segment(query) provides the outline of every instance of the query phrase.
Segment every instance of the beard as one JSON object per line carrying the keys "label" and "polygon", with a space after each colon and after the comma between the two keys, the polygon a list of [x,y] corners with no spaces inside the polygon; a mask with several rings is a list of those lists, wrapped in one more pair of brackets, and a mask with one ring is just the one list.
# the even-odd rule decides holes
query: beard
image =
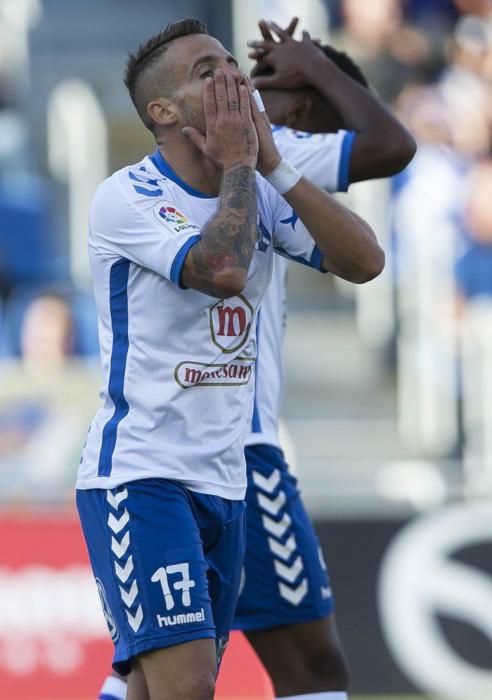
{"label": "beard", "polygon": [[189,126],[198,130],[201,134],[206,135],[206,126],[205,117],[203,110],[199,110],[192,107],[184,100],[180,100],[178,104],[182,117],[182,127]]}

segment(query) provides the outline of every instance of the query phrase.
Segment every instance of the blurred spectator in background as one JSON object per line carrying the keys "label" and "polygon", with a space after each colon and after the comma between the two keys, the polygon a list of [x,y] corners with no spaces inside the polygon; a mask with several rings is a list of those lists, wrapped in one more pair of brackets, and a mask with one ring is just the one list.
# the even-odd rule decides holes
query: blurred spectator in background
{"label": "blurred spectator in background", "polygon": [[459,12],[453,0],[403,0],[403,8],[406,18],[426,31],[445,37],[451,30],[459,14]]}
{"label": "blurred spectator in background", "polygon": [[377,93],[387,101],[391,101],[398,95],[405,83],[426,81],[442,67],[442,57],[439,45],[432,37],[404,20],[403,7],[400,0],[379,0],[375,3],[364,0],[342,0],[341,7],[344,33],[334,43],[341,46],[361,66],[362,70]]}
{"label": "blurred spectator in background", "polygon": [[463,251],[464,239],[462,220],[465,203],[464,181],[474,158],[489,148],[489,134],[483,114],[471,99],[465,110],[437,84],[407,87],[397,101],[402,115],[418,143],[417,155],[402,176],[395,179],[392,204],[393,224],[393,261],[397,324],[399,415],[400,430],[408,446],[417,453],[456,459],[461,455],[461,438],[458,400],[460,391],[457,373],[457,337],[449,311],[454,301],[454,270],[457,256]]}
{"label": "blurred spectator in background", "polygon": [[[96,366],[88,365],[86,360],[76,353],[77,338],[75,321],[69,298],[58,291],[47,290],[32,298],[25,308],[20,329],[21,357],[3,361],[0,365],[0,491],[3,497],[28,497],[34,494],[39,497],[60,499],[60,494],[69,493],[73,477],[73,466],[78,460],[90,419],[96,408],[100,373]],[[44,455],[42,469],[34,469],[40,454]]]}
{"label": "blurred spectator in background", "polygon": [[463,311],[464,305],[472,300],[476,300],[483,297],[490,303],[492,297],[492,158],[487,158],[476,164],[471,171],[465,213],[466,230],[469,236],[469,246],[466,252],[459,259],[456,266],[456,274],[459,304],[459,310]]}
{"label": "blurred spectator in background", "polygon": [[[400,113],[404,121],[417,140],[419,147],[414,160],[402,175],[394,180],[394,232],[398,250],[406,239],[411,246],[422,235],[429,239],[444,226],[449,229],[449,245],[454,245],[454,240],[463,205],[462,182],[468,166],[468,160],[464,151],[457,145],[458,137],[463,129],[459,119],[436,86],[420,87],[415,86],[404,91],[398,102]],[[481,129],[473,134],[475,140],[469,144],[470,149],[480,151],[486,146],[488,134]],[[398,268],[405,268],[405,255],[397,260]]]}
{"label": "blurred spectator in background", "polygon": [[21,331],[21,350],[23,362],[30,374],[36,374],[51,373],[59,371],[74,351],[75,341],[75,335],[74,321],[68,300],[58,293],[48,291],[33,300],[26,310]]}
{"label": "blurred spectator in background", "polygon": [[472,14],[484,17],[490,16],[492,13],[492,0],[454,0],[454,4],[461,13],[466,14]]}
{"label": "blurred spectator in background", "polygon": [[[461,412],[462,387],[457,370],[458,352],[456,318],[450,319],[448,311],[455,303],[456,275],[460,283],[462,308],[464,299],[472,290],[487,287],[490,252],[482,240],[478,243],[476,239],[478,229],[468,235],[466,229],[473,228],[472,220],[484,222],[486,218],[483,208],[484,194],[488,189],[490,201],[490,179],[485,177],[485,170],[475,171],[475,162],[490,153],[492,147],[490,69],[492,43],[490,3],[480,3],[480,16],[466,15],[459,17],[444,46],[447,63],[440,75],[426,85],[419,85],[414,75],[395,100],[400,115],[419,143],[417,155],[405,172],[394,181],[392,203],[393,225],[393,263],[395,287],[398,360],[399,419],[402,432],[408,444],[425,454],[459,458],[464,435]],[[454,3],[459,11],[470,7],[470,3]],[[465,185],[470,172],[476,173],[471,177],[469,196]]]}
{"label": "blurred spectator in background", "polygon": [[61,366],[64,357],[84,357],[89,359],[99,355],[97,335],[97,315],[92,294],[75,289],[69,282],[53,286],[44,283],[32,282],[17,285],[10,294],[3,308],[3,324],[0,318],[0,356],[22,358],[34,367],[42,367],[45,355],[47,367],[52,361],[55,367]]}
{"label": "blurred spectator in background", "polygon": [[463,73],[474,76],[479,79],[492,79],[491,67],[492,57],[492,17],[482,18],[478,16],[466,15],[459,19],[450,40],[449,60],[451,64],[449,72]]}
{"label": "blurred spectator in background", "polygon": [[439,235],[444,236],[442,244],[450,254],[459,255],[463,248],[463,229],[462,224],[465,201],[463,182],[476,159],[489,153],[492,146],[492,112],[491,91],[483,75],[483,69],[492,46],[484,21],[478,18],[466,17],[459,20],[450,43],[450,63],[440,80],[426,86],[408,85],[403,89],[396,102],[401,118],[415,137],[419,145],[417,155],[404,173],[394,180],[394,231],[397,252],[397,269],[401,271],[405,265],[405,240],[411,247],[422,235],[427,246]]}
{"label": "blurred spectator in background", "polygon": [[492,389],[492,209],[491,204],[492,182],[492,158],[488,157],[480,161],[472,168],[468,182],[465,210],[465,231],[467,235],[467,250],[459,259],[455,267],[456,283],[456,301],[455,308],[458,325],[460,372],[460,424],[463,448],[465,483],[468,492],[483,496],[492,492],[492,445],[490,438],[492,427],[492,413],[490,407],[490,396]]}
{"label": "blurred spectator in background", "polygon": [[457,145],[467,151],[470,137],[475,138],[473,132],[478,129],[482,131],[487,130],[489,135],[480,152],[486,152],[490,149],[490,133],[492,129],[491,89],[492,77],[492,18],[484,19],[474,16],[465,16],[459,20],[449,44],[449,66],[444,72],[440,82],[440,87],[451,108],[459,118],[462,125]]}

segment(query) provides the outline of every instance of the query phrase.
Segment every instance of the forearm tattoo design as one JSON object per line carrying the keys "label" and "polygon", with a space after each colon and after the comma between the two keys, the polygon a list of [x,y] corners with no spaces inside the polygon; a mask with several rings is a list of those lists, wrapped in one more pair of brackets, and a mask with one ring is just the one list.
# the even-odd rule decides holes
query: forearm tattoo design
{"label": "forearm tattoo design", "polygon": [[186,276],[194,288],[214,296],[221,296],[216,292],[215,276],[228,269],[237,268],[248,272],[257,236],[257,202],[255,172],[251,167],[239,165],[224,172],[220,193],[220,204],[218,212],[207,224],[202,232],[201,241],[190,250],[190,258]]}

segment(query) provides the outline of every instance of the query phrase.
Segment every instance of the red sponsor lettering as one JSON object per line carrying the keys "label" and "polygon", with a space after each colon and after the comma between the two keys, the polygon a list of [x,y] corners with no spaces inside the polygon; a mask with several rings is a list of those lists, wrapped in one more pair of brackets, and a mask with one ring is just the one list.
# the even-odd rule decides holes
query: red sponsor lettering
{"label": "red sponsor lettering", "polygon": [[233,308],[229,306],[220,306],[217,308],[219,319],[219,329],[217,335],[222,336],[236,337],[241,335],[244,333],[247,323],[247,317],[244,308],[237,306]]}
{"label": "red sponsor lettering", "polygon": [[239,379],[244,379],[249,378],[249,377],[251,373],[251,367],[249,366],[240,366],[239,369]]}
{"label": "red sponsor lettering", "polygon": [[188,384],[195,384],[200,382],[202,374],[200,370],[192,368],[185,367],[185,382]]}
{"label": "red sponsor lettering", "polygon": [[192,386],[239,386],[245,384],[249,381],[252,371],[254,359],[239,358],[239,362],[230,364],[208,365],[203,363],[183,362],[176,366],[175,371],[175,378],[178,384],[183,388],[188,388]]}

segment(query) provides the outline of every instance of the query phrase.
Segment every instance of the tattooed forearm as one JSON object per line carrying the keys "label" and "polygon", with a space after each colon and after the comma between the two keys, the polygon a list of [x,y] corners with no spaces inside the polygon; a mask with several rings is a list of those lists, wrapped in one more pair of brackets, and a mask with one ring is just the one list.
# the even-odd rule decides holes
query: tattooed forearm
{"label": "tattooed forearm", "polygon": [[255,175],[254,170],[246,166],[240,166],[224,173],[220,195],[220,206],[218,214],[206,227],[202,237],[204,248],[203,252],[207,266],[212,272],[220,272],[231,266],[238,267],[247,272],[256,240],[256,227],[257,209]]}
{"label": "tattooed forearm", "polygon": [[256,241],[257,207],[255,176],[254,168],[239,164],[224,172],[221,186],[219,210],[204,228],[200,242],[191,248],[183,269],[182,278],[185,285],[219,298],[224,297],[225,290],[223,284],[224,277],[230,273],[245,281]]}

